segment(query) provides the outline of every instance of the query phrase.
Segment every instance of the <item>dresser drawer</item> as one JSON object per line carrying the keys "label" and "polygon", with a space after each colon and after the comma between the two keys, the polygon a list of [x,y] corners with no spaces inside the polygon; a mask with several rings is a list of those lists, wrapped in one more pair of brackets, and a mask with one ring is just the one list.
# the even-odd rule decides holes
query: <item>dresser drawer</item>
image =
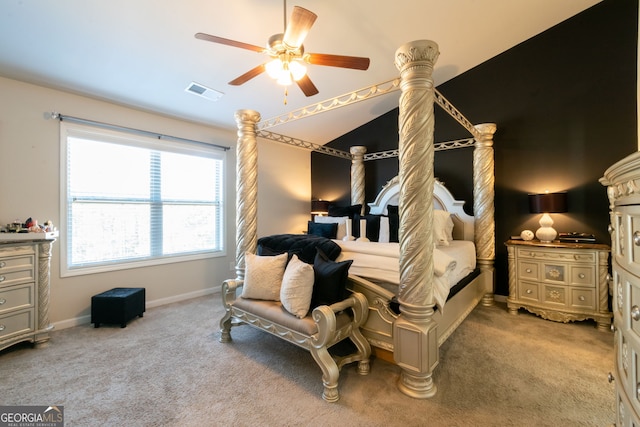
{"label": "dresser drawer", "polygon": [[640,284],[635,281],[626,281],[623,284],[623,298],[622,321],[623,331],[630,330],[634,337],[628,337],[631,339],[640,340]]}
{"label": "dresser drawer", "polygon": [[0,287],[1,287],[27,282],[32,282],[35,280],[34,275],[34,271],[32,267],[31,269],[27,269],[11,271],[4,273],[0,272]]}
{"label": "dresser drawer", "polygon": [[22,270],[34,267],[34,255],[24,255],[22,256],[16,256],[10,257],[4,256],[0,256],[0,274],[11,271],[16,270]]}
{"label": "dresser drawer", "polygon": [[581,309],[596,310],[596,302],[594,290],[593,288],[570,288],[571,296],[571,308],[577,309]]}
{"label": "dresser drawer", "polygon": [[555,263],[545,263],[542,265],[543,275],[543,282],[550,282],[558,284],[563,284],[567,283],[567,278],[568,266],[563,264]]}
{"label": "dresser drawer", "polygon": [[563,286],[544,285],[544,290],[541,301],[551,306],[558,306],[558,308],[565,307],[567,304],[567,288]]}
{"label": "dresser drawer", "polygon": [[595,287],[595,266],[570,266],[569,284],[573,286],[590,287]]}
{"label": "dresser drawer", "polygon": [[25,256],[5,257],[0,258],[0,286],[7,286],[19,283],[34,281],[35,269],[35,260],[33,255],[23,255]]}
{"label": "dresser drawer", "polygon": [[27,283],[4,288],[0,288],[0,315],[10,311],[33,307],[34,301],[34,283]]}
{"label": "dresser drawer", "polygon": [[517,248],[517,255],[519,259],[527,258],[530,259],[535,259],[543,261],[562,262],[570,262],[595,263],[596,255],[594,251],[590,250],[585,251],[585,250],[580,251],[568,249],[563,249],[555,248],[551,249],[539,248],[527,248]]}
{"label": "dresser drawer", "polygon": [[14,335],[30,332],[34,330],[34,313],[33,308],[29,310],[27,310],[0,316],[0,340],[6,339]]}
{"label": "dresser drawer", "polygon": [[522,261],[522,260],[518,262],[518,274],[519,278],[523,279],[538,280],[539,278],[539,263],[535,262],[527,261]]}
{"label": "dresser drawer", "polygon": [[519,297],[522,300],[533,302],[538,302],[540,298],[539,297],[539,286],[537,283],[521,282],[518,287]]}

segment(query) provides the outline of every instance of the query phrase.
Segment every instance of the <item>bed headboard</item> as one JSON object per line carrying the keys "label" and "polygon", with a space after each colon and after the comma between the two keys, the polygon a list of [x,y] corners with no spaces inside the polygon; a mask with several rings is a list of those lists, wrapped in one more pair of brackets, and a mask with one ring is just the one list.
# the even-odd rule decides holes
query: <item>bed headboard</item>
{"label": "bed headboard", "polygon": [[[463,208],[465,201],[456,200],[443,183],[436,179],[434,183],[434,209],[440,209],[450,212],[454,223],[453,238],[459,240],[465,240],[474,241],[474,229],[475,221],[474,217],[465,213]],[[398,205],[399,201],[400,185],[398,175],[385,184],[373,203],[368,203],[371,214],[387,214],[387,205]]]}

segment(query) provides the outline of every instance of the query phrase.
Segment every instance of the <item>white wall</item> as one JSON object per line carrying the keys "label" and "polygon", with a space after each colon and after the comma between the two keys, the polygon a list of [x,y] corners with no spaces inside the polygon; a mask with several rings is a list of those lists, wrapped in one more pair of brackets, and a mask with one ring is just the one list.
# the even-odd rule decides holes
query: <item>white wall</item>
{"label": "white wall", "polygon": [[258,140],[258,237],[274,234],[289,233],[298,234],[307,230],[307,222],[310,218],[311,182],[310,152],[304,149],[292,147],[282,143],[266,140]]}
{"label": "white wall", "polygon": [[[59,121],[46,118],[53,111],[63,114],[190,139],[230,146],[227,166],[227,253],[225,257],[64,278],[60,277],[60,248],[58,242],[54,247],[51,270],[51,293],[50,320],[58,329],[89,322],[91,296],[117,286],[145,287],[149,307],[218,291],[223,280],[234,276],[231,267],[235,260],[235,157],[236,131],[219,129],[164,117],[89,98],[0,77],[0,224],[31,217],[42,222],[50,219],[62,230],[59,218]],[[286,232],[299,232],[303,217],[308,216],[310,195],[310,154],[303,150],[262,140],[259,144],[259,235]],[[217,328],[217,320],[212,319],[212,328]]]}

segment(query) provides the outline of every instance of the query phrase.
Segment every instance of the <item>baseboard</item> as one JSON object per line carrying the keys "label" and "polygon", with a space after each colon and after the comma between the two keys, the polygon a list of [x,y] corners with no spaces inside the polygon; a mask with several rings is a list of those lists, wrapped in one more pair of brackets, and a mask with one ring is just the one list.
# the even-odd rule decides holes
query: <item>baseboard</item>
{"label": "baseboard", "polygon": [[507,299],[507,296],[502,295],[494,294],[494,300],[498,302],[505,303],[506,303]]}
{"label": "baseboard", "polygon": [[[146,309],[157,307],[194,298],[216,293],[220,293],[220,287],[216,288],[209,288],[159,299],[151,301],[146,301],[145,306]],[[60,330],[91,323],[91,314],[85,315],[53,323],[54,330]]]}

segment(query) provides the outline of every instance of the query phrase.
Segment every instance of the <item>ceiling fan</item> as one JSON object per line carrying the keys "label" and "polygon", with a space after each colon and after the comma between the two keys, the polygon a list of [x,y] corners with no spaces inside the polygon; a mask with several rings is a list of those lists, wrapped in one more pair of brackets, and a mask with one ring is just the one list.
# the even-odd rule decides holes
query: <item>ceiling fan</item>
{"label": "ceiling fan", "polygon": [[284,33],[275,34],[269,38],[266,48],[199,32],[194,36],[198,39],[268,54],[271,60],[257,66],[228,83],[232,85],[241,85],[265,71],[280,84],[287,86],[295,82],[307,97],[317,94],[318,90],[306,73],[306,64],[319,65],[362,70],[367,70],[370,62],[369,58],[304,52],[303,42],[317,17],[315,13],[295,5],[288,26],[286,20],[286,0],[284,4],[285,22],[285,29]]}

